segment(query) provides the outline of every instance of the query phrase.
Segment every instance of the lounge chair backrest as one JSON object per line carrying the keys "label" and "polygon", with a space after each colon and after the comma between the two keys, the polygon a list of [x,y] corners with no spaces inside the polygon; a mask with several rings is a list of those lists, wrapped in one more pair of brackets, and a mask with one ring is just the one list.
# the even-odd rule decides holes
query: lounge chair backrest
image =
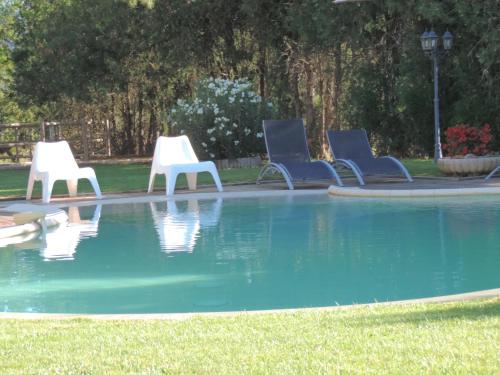
{"label": "lounge chair backrest", "polygon": [[351,129],[353,130],[335,131],[329,130],[327,133],[330,146],[334,159],[345,159],[349,160],[370,159],[374,158],[368,139],[366,131],[363,129]]}
{"label": "lounge chair backrest", "polygon": [[310,162],[310,157],[305,130],[302,119],[294,119],[292,120],[264,120],[263,125],[265,140],[269,158],[271,162],[279,163],[282,162]]}
{"label": "lounge chair backrest", "polygon": [[153,160],[153,163],[157,163],[160,165],[185,164],[194,163],[198,163],[199,161],[192,147],[188,137],[184,135],[176,137],[166,137],[162,136],[157,139]]}
{"label": "lounge chair backrest", "polygon": [[32,163],[36,172],[47,172],[52,170],[65,171],[71,171],[79,168],[75,160],[69,145],[66,141],[60,141],[58,142],[38,142],[35,147]]}

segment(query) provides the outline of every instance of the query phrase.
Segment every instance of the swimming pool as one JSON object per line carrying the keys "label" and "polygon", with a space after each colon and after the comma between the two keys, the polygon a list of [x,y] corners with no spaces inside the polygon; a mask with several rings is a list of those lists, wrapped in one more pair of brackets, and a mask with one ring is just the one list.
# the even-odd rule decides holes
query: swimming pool
{"label": "swimming pool", "polygon": [[159,313],[252,310],[326,306],[419,298],[467,292],[500,287],[500,230],[500,202],[493,197],[444,198],[411,200],[342,198],[322,195],[192,200],[77,207],[69,208],[70,225],[46,232],[25,241],[0,247],[0,307],[5,312],[93,313]]}

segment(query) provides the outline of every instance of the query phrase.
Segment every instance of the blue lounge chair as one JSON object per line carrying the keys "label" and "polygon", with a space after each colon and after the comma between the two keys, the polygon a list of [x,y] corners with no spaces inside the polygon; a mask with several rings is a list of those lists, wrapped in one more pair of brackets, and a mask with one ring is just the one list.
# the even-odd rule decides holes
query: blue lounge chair
{"label": "blue lounge chair", "polygon": [[280,173],[284,178],[290,190],[293,190],[295,182],[308,182],[335,179],[339,186],[343,186],[341,179],[335,170],[330,164],[323,160],[315,161],[311,161],[303,121],[300,119],[292,120],[263,120],[263,127],[266,146],[269,159],[269,163],[262,168],[257,179],[258,184],[268,174]]}
{"label": "blue lounge chair", "polygon": [[327,136],[331,151],[336,163],[350,169],[354,174],[361,185],[365,185],[364,176],[389,176],[402,175],[411,183],[413,180],[409,173],[400,161],[390,156],[378,157],[374,156],[368,140],[367,134],[364,129],[354,129],[345,131],[335,131],[331,130],[327,131]]}

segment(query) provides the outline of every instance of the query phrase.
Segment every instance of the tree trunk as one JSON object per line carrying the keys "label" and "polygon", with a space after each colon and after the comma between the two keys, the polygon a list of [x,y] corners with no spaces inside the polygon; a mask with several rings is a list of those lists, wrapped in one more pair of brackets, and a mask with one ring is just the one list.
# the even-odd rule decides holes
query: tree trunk
{"label": "tree trunk", "polygon": [[130,94],[128,88],[127,89],[123,106],[123,114],[125,125],[125,152],[128,154],[133,154],[133,120],[131,110],[130,98]]}
{"label": "tree trunk", "polygon": [[154,148],[156,138],[158,137],[158,125],[156,116],[156,112],[154,106],[152,106],[151,109],[150,113],[149,124],[147,140],[146,151],[148,154],[152,152]]}
{"label": "tree trunk", "polygon": [[342,64],[342,46],[340,42],[336,42],[334,49],[334,75],[332,85],[333,90],[332,103],[331,101],[332,109],[332,114],[333,118],[329,127],[335,130],[341,130],[340,107],[340,101],[342,93],[342,79],[343,75]]}
{"label": "tree trunk", "polygon": [[266,51],[264,47],[263,46],[259,46],[259,58],[258,62],[259,80],[259,91],[260,95],[263,99],[267,97],[266,92],[266,74],[267,70],[266,63]]}
{"label": "tree trunk", "polygon": [[314,75],[310,61],[304,63],[305,85],[304,101],[305,111],[305,117],[309,136],[311,137],[309,142],[311,147],[314,154],[317,155],[319,148],[317,136],[315,136],[317,131],[316,126],[317,126],[315,117],[314,104]]}
{"label": "tree trunk", "polygon": [[331,159],[328,142],[326,138],[326,132],[331,126],[333,114],[332,113],[332,97],[330,88],[331,86],[332,79],[331,75],[327,73],[324,67],[328,67],[329,56],[325,54],[320,57],[320,67],[321,69],[318,75],[321,78],[318,85],[321,101],[321,123],[319,129],[319,136],[321,148],[320,152],[322,158]]}
{"label": "tree trunk", "polygon": [[289,84],[292,95],[292,104],[294,111],[294,115],[297,119],[302,117],[302,104],[300,96],[299,85],[299,80],[300,80],[298,64],[296,57],[297,52],[293,46],[289,46],[287,50],[286,69],[287,69],[288,77]]}
{"label": "tree trunk", "polygon": [[117,129],[116,116],[115,107],[116,103],[115,94],[111,94],[111,113],[110,134],[112,146],[115,150],[119,149],[117,142]]}
{"label": "tree trunk", "polygon": [[141,91],[139,91],[138,96],[138,102],[137,119],[136,123],[137,143],[135,149],[135,155],[144,155],[144,133],[143,116],[144,102]]}

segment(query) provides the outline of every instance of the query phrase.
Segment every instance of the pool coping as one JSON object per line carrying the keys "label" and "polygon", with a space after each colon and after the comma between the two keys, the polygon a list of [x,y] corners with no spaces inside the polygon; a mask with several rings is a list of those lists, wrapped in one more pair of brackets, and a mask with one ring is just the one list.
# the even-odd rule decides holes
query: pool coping
{"label": "pool coping", "polygon": [[342,305],[318,307],[309,307],[282,309],[256,310],[209,312],[164,313],[115,314],[101,314],[35,313],[0,312],[0,319],[38,320],[39,319],[47,320],[54,319],[79,319],[102,320],[119,320],[123,321],[134,320],[184,320],[199,317],[232,317],[260,315],[279,314],[314,313],[331,312],[362,308],[372,308],[388,306],[407,306],[419,304],[463,302],[481,299],[491,299],[500,297],[500,288],[441,296],[404,300],[358,304]]}
{"label": "pool coping", "polygon": [[355,187],[341,187],[333,185],[328,188],[329,195],[339,196],[358,197],[381,197],[386,198],[397,197],[404,198],[402,197],[414,198],[458,196],[485,195],[496,195],[500,194],[500,187],[486,187],[464,188],[419,189],[370,189]]}
{"label": "pool coping", "polygon": [[141,203],[192,200],[207,200],[220,198],[227,199],[269,197],[296,196],[321,195],[326,195],[328,191],[327,187],[322,189],[300,190],[264,190],[217,192],[192,192],[167,196],[163,193],[143,194],[139,195],[123,194],[104,196],[100,199],[90,199],[61,202],[53,202],[54,206],[61,208],[71,206],[85,206],[101,204],[118,204]]}
{"label": "pool coping", "polygon": [[[197,317],[232,317],[246,315],[336,311],[355,308],[400,305],[408,305],[426,303],[439,303],[456,302],[480,299],[488,299],[500,297],[500,288],[456,294],[404,300],[318,307],[310,307],[283,309],[210,312],[123,314],[86,314],[46,313],[0,312],[0,319],[18,319],[25,320],[48,319],[78,319],[82,318],[100,320],[179,320]],[[327,189],[295,190],[270,190],[219,192],[198,192],[186,194],[179,194],[167,197],[163,194],[156,193],[144,195],[117,194],[105,196],[101,199],[95,199],[95,197],[82,197],[78,199],[67,199],[50,203],[50,206],[60,208],[73,206],[80,207],[96,205],[159,202],[170,200],[179,201],[193,199],[236,198],[296,196],[306,196],[331,194],[332,187],[340,189],[359,190],[370,192],[379,192],[385,190],[375,190],[355,188],[342,188],[331,186]],[[465,195],[481,195],[480,190],[496,190],[496,194],[500,194],[500,188],[468,188],[466,189],[420,189],[424,190],[474,190],[475,194],[470,193]],[[445,196],[445,195],[365,195],[364,197],[428,197]],[[354,197],[363,197],[356,195]]]}

